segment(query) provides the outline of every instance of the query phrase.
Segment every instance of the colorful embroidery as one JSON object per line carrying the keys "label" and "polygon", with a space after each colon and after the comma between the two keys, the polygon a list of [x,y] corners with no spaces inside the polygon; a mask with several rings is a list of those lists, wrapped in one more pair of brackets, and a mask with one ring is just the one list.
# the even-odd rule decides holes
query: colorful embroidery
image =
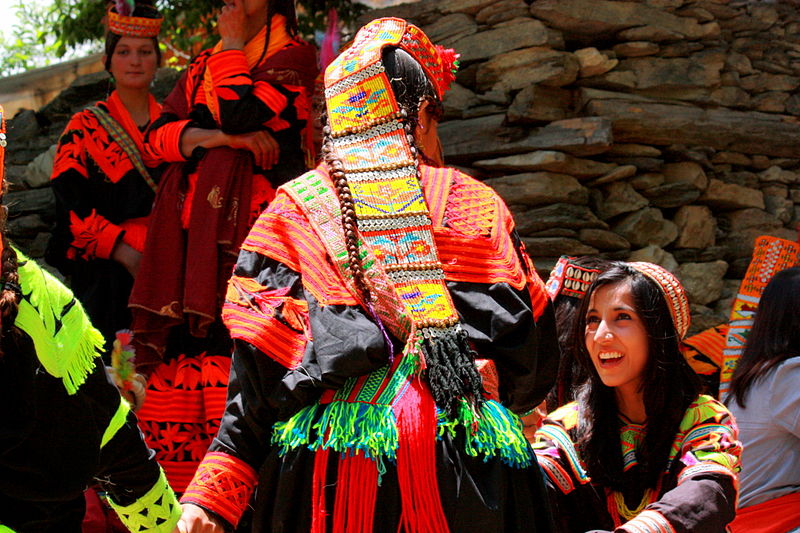
{"label": "colorful embroidery", "polygon": [[551,272],[548,280],[545,285],[548,294],[553,301],[560,294],[576,298],[580,298],[585,295],[589,287],[600,272],[600,269],[593,269],[584,267],[573,262],[573,257],[565,256],[561,256]]}
{"label": "colorful embroidery", "polygon": [[683,287],[674,275],[662,267],[651,263],[641,262],[630,262],[629,265],[656,283],[664,295],[680,339],[683,339],[688,331],[691,317],[688,300]]}
{"label": "colorful embroidery", "polygon": [[624,524],[625,530],[631,533],[676,533],[676,531],[665,517],[659,512],[652,510],[645,510],[640,513],[632,520]]}
{"label": "colorful embroidery", "polygon": [[181,509],[173,491],[170,487],[162,469],[157,481],[149,491],[135,502],[127,506],[120,506],[110,499],[110,503],[119,516],[124,525],[133,533],[172,533],[181,515]]}

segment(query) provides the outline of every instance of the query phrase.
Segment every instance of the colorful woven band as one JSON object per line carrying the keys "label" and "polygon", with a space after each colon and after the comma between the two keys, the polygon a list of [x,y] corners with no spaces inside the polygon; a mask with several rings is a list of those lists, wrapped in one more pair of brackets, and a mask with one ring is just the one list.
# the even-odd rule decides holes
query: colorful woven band
{"label": "colorful woven band", "polygon": [[560,294],[576,298],[582,298],[586,293],[591,284],[600,272],[599,269],[588,268],[576,263],[574,257],[566,256],[561,256],[551,272],[545,287],[550,299],[553,300]]}
{"label": "colorful woven band", "polygon": [[124,525],[133,533],[172,533],[177,525],[181,515],[181,509],[174,493],[168,483],[164,472],[160,469],[160,475],[157,481],[147,493],[131,504],[126,506],[119,506],[113,499],[109,500],[112,507],[117,513]]}
{"label": "colorful woven band", "polygon": [[720,381],[720,398],[724,398],[728,391],[730,382],[752,325],[761,295],[766,286],[776,273],[787,268],[797,265],[800,252],[800,244],[775,237],[761,236],[755,240],[753,255],[732,308],[723,356],[723,363]]}
{"label": "colorful woven band", "polygon": [[651,263],[643,262],[630,262],[630,266],[652,280],[657,284],[664,295],[674,323],[675,328],[679,335],[679,339],[683,339],[686,335],[688,331],[690,322],[690,312],[688,300],[685,291],[680,282],[674,275],[662,267]]}
{"label": "colorful woven band", "polygon": [[158,37],[163,19],[164,18],[153,18],[129,16],[122,15],[116,12],[113,7],[108,12],[108,28],[110,32],[122,36],[149,38]]}

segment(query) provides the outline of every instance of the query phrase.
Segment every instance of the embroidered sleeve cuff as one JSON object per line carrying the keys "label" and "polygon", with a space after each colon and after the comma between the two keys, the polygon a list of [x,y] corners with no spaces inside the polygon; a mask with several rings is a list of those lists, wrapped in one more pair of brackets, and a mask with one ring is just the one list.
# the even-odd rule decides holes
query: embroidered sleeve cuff
{"label": "embroidered sleeve cuff", "polygon": [[199,466],[192,481],[181,499],[181,503],[192,503],[198,505],[215,513],[235,528],[248,504],[257,481],[257,475],[254,469],[242,460],[228,454],[220,452],[208,452]]}
{"label": "embroidered sleeve cuff", "polygon": [[167,162],[184,162],[187,158],[182,155],[181,148],[181,138],[184,131],[192,121],[187,119],[168,122],[149,132],[145,146],[145,154],[149,159]]}
{"label": "embroidered sleeve cuff", "polygon": [[625,523],[618,531],[622,531],[630,533],[676,533],[676,531],[665,517],[660,512],[649,510],[644,510],[633,519]]}
{"label": "embroidered sleeve cuff", "polygon": [[211,74],[212,81],[215,87],[230,85],[248,85],[252,84],[250,73],[244,53],[240,50],[224,50],[210,56],[207,63],[207,68]]}
{"label": "embroidered sleeve cuff", "polygon": [[181,514],[180,506],[168,482],[162,469],[158,480],[146,494],[130,505],[124,507],[116,505],[114,501],[110,500],[111,505],[117,513],[125,526],[132,532],[147,533],[172,533],[180,518]]}
{"label": "embroidered sleeve cuff", "polygon": [[97,236],[97,246],[95,252],[96,258],[106,259],[110,258],[114,248],[124,229],[111,223],[108,223]]}

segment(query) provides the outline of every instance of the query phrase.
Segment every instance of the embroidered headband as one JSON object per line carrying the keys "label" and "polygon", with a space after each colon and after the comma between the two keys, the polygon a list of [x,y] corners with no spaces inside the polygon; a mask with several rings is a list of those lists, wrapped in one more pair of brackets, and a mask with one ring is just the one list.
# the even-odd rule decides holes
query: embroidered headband
{"label": "embroidered headband", "polygon": [[545,286],[546,290],[552,302],[560,294],[571,297],[580,299],[585,295],[588,289],[600,272],[600,269],[583,266],[579,264],[575,261],[575,257],[567,256],[561,256],[551,272]]}
{"label": "embroidered headband", "polygon": [[129,8],[119,13],[120,8],[116,6],[112,6],[107,13],[109,31],[121,36],[151,38],[158,37],[163,19],[163,17],[153,18],[133,16],[128,14],[124,14],[125,11],[134,11]]}
{"label": "embroidered headband", "polygon": [[690,322],[690,312],[688,300],[683,287],[678,279],[671,273],[662,267],[651,263],[643,262],[631,262],[627,264],[656,283],[663,294],[668,305],[673,322],[681,340],[685,337],[688,331]]}

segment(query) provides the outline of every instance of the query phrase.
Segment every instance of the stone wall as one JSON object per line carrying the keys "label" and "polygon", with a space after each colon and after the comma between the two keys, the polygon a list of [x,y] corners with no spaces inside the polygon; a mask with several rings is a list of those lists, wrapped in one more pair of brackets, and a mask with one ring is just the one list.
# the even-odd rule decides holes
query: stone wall
{"label": "stone wall", "polygon": [[685,285],[693,308],[693,332],[727,320],[733,295],[748,264],[755,236],[765,234],[796,240],[800,210],[800,15],[790,3],[733,2],[726,0],[538,0],[529,5],[522,0],[427,0],[369,13],[360,22],[391,14],[415,21],[437,42],[461,52],[461,70],[445,104],[446,116],[440,128],[446,159],[493,186],[511,207],[529,252],[545,277],[559,255],[600,255],[611,258],[655,261],[677,274]]}

